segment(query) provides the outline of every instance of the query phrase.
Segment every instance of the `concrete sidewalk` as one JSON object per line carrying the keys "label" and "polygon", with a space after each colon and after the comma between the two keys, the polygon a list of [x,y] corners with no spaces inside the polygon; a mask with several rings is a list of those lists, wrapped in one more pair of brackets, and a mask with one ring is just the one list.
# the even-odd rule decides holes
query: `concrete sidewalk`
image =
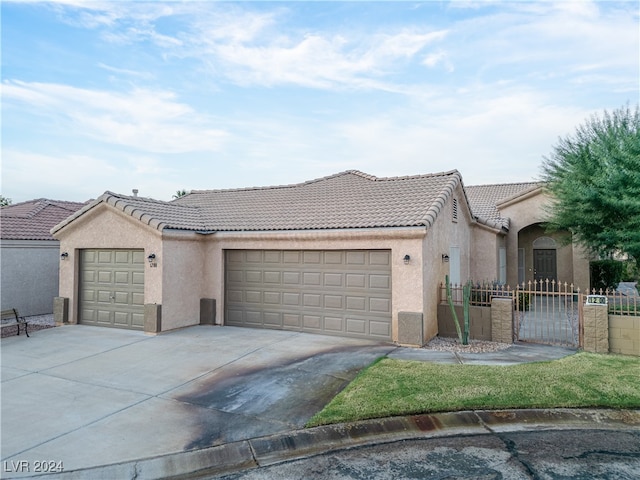
{"label": "concrete sidewalk", "polygon": [[[493,354],[461,354],[404,348],[361,340],[279,331],[226,327],[193,327],[153,337],[132,331],[83,326],[68,326],[35,332],[32,338],[18,337],[2,339],[2,478],[33,476],[36,462],[48,461],[65,469],[59,478],[158,478],[187,474],[220,466],[235,469],[257,464],[257,453],[274,451],[277,458],[300,453],[300,438],[310,439],[312,448],[328,448],[322,437],[345,427],[303,430],[303,425],[368,364],[380,356],[438,362],[508,364],[551,359],[571,354],[573,350],[550,347],[517,345]],[[360,438],[380,438],[381,432],[369,426]],[[381,430],[390,429],[399,420],[389,419]],[[351,428],[347,443],[354,442],[352,434],[362,427]]]}

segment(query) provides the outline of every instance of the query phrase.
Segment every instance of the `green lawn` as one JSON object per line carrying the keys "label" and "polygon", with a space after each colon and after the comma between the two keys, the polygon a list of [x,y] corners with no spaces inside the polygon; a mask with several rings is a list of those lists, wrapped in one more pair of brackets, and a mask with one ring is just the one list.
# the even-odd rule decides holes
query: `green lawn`
{"label": "green lawn", "polygon": [[397,360],[385,358],[379,359],[362,372],[320,412],[309,421],[307,426],[313,426],[374,418],[434,412],[480,409],[543,408],[581,407],[640,408],[640,357],[579,353],[559,360],[508,366],[456,365]]}

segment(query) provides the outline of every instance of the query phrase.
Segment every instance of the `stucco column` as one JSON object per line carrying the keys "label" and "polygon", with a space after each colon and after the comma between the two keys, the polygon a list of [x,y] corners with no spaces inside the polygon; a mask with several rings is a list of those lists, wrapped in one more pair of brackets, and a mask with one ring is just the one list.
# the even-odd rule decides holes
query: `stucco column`
{"label": "stucco column", "polygon": [[509,298],[501,298],[493,297],[491,304],[491,335],[492,341],[511,344],[513,341],[513,299]]}
{"label": "stucco column", "polygon": [[608,313],[608,309],[607,305],[584,305],[583,315],[584,321],[584,338],[583,347],[585,352],[602,353],[609,353],[609,336]]}

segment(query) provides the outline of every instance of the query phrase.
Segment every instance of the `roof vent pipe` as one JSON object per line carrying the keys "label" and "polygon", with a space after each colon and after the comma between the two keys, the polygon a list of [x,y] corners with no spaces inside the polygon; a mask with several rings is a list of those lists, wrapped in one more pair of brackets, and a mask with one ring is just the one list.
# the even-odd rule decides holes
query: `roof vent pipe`
{"label": "roof vent pipe", "polygon": [[135,197],[139,196],[138,195],[139,190],[137,189],[133,189],[132,192],[133,192],[133,196]]}

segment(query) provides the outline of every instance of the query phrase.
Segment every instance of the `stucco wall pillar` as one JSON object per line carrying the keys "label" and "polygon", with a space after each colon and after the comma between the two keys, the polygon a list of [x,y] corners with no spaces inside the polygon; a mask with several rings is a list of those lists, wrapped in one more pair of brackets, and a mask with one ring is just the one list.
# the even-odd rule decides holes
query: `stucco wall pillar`
{"label": "stucco wall pillar", "polygon": [[491,325],[492,341],[511,344],[513,341],[513,299],[507,298],[493,298],[491,304]]}
{"label": "stucco wall pillar", "polygon": [[584,305],[583,315],[584,321],[584,336],[583,347],[585,352],[600,353],[609,353],[609,332],[608,309],[607,305]]}

